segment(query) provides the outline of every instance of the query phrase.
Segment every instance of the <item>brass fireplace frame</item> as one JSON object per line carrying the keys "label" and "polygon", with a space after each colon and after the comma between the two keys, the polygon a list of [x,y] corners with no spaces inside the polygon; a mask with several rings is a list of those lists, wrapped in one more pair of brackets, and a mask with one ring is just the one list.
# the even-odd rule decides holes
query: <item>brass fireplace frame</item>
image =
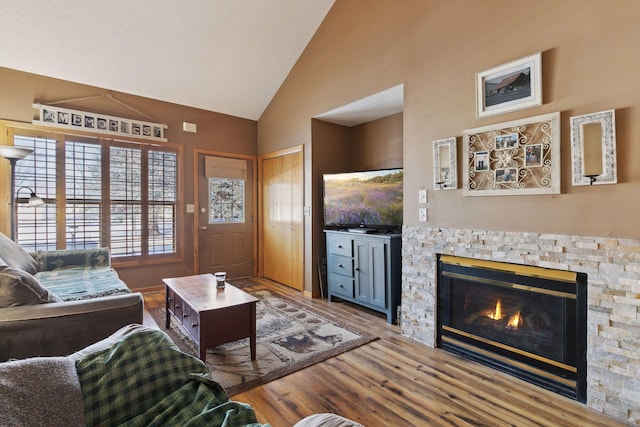
{"label": "brass fireplace frame", "polygon": [[[586,341],[587,279],[586,274],[552,269],[457,257],[448,255],[438,255],[438,293],[437,346],[441,348],[484,364],[555,392],[582,402],[586,402]],[[443,295],[450,296],[449,286],[455,279],[522,291],[533,292],[563,299],[575,305],[575,317],[566,338],[571,340],[575,337],[575,342],[568,342],[575,350],[575,365],[556,360],[485,337],[448,325],[451,303],[443,300]]]}

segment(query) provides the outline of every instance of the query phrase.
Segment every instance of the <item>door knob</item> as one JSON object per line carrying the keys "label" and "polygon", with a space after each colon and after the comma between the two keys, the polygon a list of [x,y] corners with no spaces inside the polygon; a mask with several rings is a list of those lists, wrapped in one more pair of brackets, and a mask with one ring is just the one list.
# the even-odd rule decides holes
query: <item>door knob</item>
{"label": "door knob", "polygon": [[199,230],[203,230],[203,231],[208,229],[207,226],[203,226],[199,227],[201,229]]}

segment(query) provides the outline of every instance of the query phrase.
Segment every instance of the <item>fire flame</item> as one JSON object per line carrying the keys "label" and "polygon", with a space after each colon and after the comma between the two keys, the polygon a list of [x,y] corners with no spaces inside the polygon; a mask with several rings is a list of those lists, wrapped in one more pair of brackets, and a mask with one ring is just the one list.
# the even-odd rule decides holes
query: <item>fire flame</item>
{"label": "fire flame", "polygon": [[507,326],[507,328],[512,329],[518,329],[522,321],[521,314],[522,313],[518,310],[509,320]]}
{"label": "fire flame", "polygon": [[501,305],[501,301],[499,300],[498,299],[495,310],[494,312],[490,312],[486,315],[490,318],[494,320],[501,320],[502,318]]}
{"label": "fire flame", "polygon": [[[522,317],[519,309],[515,314],[510,317],[506,326],[506,328],[515,330],[519,329],[519,328],[522,323]],[[496,310],[487,312],[486,316],[493,320],[502,320],[503,316],[501,302],[498,298],[495,309]]]}

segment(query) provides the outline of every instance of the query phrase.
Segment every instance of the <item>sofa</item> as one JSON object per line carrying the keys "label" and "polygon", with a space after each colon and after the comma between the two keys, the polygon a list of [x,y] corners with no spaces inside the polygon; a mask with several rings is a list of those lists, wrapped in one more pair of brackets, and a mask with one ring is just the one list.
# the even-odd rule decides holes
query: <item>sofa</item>
{"label": "sofa", "polygon": [[0,361],[38,356],[60,356],[69,354],[107,337],[125,325],[142,322],[144,308],[142,295],[131,291],[111,266],[110,253],[107,248],[74,250],[39,251],[29,254],[4,234],[0,233]]}
{"label": "sofa", "polygon": [[[109,337],[66,357],[39,357],[0,363],[0,394],[4,397],[0,408],[0,419],[4,425],[92,426],[96,425],[157,426],[171,425],[192,426],[200,425],[232,427],[237,426],[260,426],[250,405],[230,400],[224,389],[207,375],[208,367],[196,357],[182,353],[163,331],[140,325],[130,325],[117,331]],[[334,414],[313,414],[299,421],[294,427],[363,427],[359,424]]]}

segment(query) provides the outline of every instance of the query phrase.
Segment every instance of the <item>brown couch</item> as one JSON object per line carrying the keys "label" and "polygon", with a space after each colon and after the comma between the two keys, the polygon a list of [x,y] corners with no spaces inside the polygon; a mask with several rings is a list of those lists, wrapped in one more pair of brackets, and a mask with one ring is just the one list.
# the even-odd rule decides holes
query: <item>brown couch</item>
{"label": "brown couch", "polygon": [[108,249],[57,251],[50,253],[41,253],[39,257],[33,257],[6,236],[0,233],[0,361],[37,356],[59,356],[69,354],[107,337],[122,327],[132,323],[143,323],[143,296],[139,293],[132,293],[111,267]]}

